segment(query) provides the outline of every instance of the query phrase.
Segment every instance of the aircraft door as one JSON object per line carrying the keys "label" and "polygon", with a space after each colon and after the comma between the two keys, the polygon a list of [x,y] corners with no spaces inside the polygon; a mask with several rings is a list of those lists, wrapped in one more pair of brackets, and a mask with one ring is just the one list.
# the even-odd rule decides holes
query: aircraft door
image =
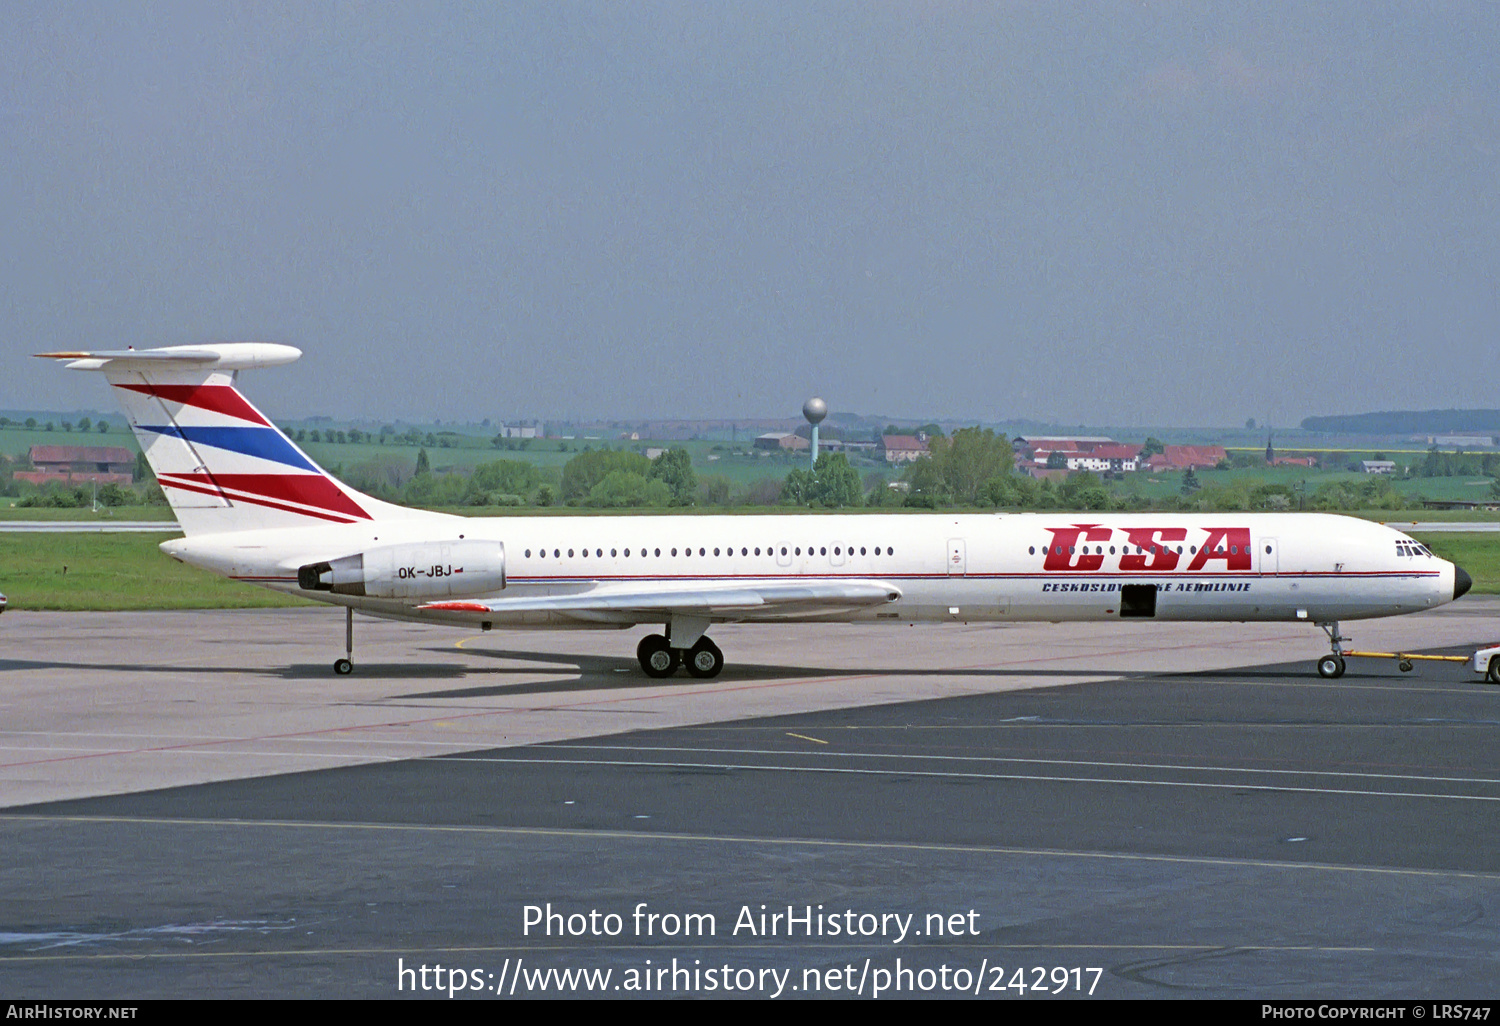
{"label": "aircraft door", "polygon": [[966,572],[966,547],[964,539],[949,539],[948,547],[947,572],[949,576],[964,576]]}
{"label": "aircraft door", "polygon": [[1260,574],[1273,574],[1279,573],[1279,549],[1275,538],[1262,538],[1259,546]]}

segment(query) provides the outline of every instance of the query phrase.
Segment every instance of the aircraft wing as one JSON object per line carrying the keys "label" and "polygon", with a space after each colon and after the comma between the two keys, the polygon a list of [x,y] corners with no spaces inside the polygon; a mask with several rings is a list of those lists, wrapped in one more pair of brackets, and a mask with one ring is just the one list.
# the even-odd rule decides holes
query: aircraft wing
{"label": "aircraft wing", "polygon": [[605,585],[586,592],[559,595],[509,596],[488,599],[433,602],[417,607],[424,610],[484,613],[558,612],[579,614],[639,612],[657,614],[674,612],[711,616],[722,615],[743,616],[822,607],[834,609],[883,604],[898,599],[902,592],[890,583],[872,580],[792,580],[784,581],[682,582],[644,583],[622,586]]}

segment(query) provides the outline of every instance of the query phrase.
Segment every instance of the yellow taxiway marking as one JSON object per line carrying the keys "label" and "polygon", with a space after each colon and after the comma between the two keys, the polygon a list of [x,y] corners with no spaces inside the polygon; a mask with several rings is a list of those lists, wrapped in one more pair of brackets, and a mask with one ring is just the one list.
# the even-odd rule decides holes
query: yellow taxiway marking
{"label": "yellow taxiway marking", "polygon": [[816,743],[826,745],[830,743],[827,741],[792,732],[786,732],[788,736]]}

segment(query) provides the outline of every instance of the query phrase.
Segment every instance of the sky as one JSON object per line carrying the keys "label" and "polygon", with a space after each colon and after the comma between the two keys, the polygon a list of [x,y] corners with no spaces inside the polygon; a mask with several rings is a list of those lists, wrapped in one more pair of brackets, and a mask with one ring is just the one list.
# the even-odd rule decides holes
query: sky
{"label": "sky", "polygon": [[103,381],[29,358],[41,350],[263,340],[300,346],[300,363],[247,376],[245,391],[271,415],[380,419],[793,417],[810,394],[836,410],[897,418],[1178,426],[1294,425],[1306,415],[1500,405],[1500,3],[981,3],[880,0],[846,4],[624,3],[119,3],[11,0],[0,28],[0,409],[108,408]]}

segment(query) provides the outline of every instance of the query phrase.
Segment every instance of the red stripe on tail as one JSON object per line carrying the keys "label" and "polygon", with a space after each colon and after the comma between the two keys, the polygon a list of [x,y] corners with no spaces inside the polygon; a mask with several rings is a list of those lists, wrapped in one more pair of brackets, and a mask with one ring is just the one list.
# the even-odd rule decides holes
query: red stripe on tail
{"label": "red stripe on tail", "polygon": [[262,425],[271,426],[231,385],[143,385],[120,383],[115,386],[172,402],[204,409]]}

